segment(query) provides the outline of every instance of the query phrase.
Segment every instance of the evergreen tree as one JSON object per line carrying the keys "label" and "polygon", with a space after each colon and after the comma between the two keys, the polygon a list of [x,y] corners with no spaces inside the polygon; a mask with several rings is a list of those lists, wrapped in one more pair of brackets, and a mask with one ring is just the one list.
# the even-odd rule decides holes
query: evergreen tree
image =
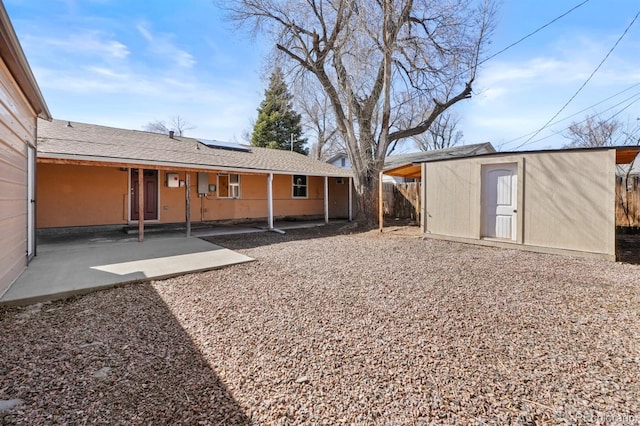
{"label": "evergreen tree", "polygon": [[309,150],[304,146],[307,140],[302,137],[301,115],[294,110],[291,101],[293,97],[289,92],[281,69],[277,67],[270,77],[269,87],[265,92],[265,97],[258,109],[258,116],[251,137],[252,146],[286,150],[291,150],[291,140],[293,137],[293,151],[307,155]]}

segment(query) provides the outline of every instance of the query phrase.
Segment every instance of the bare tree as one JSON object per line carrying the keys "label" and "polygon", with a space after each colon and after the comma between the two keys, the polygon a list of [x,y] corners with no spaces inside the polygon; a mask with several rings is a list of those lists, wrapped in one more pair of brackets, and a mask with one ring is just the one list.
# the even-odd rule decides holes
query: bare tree
{"label": "bare tree", "polygon": [[311,143],[310,152],[310,156],[315,159],[323,161],[327,160],[339,152],[345,152],[344,144],[339,134],[329,99],[315,81],[311,79],[306,75],[302,75],[295,81],[294,90],[295,88],[294,99],[297,110],[302,114],[302,123],[306,133],[310,136]]}
{"label": "bare tree", "polygon": [[460,119],[458,115],[452,112],[445,112],[438,117],[427,131],[414,137],[415,145],[422,151],[434,150],[448,148],[456,145],[463,139],[463,132],[457,129],[458,124]]}
{"label": "bare tree", "polygon": [[232,20],[271,35],[282,60],[300,71],[314,76],[329,101],[354,172],[354,184],[359,197],[359,211],[370,224],[376,221],[377,184],[390,144],[424,133],[440,115],[457,102],[470,98],[480,56],[492,27],[494,11],[493,1],[454,0],[230,0],[221,4],[229,10]]}
{"label": "bare tree", "polygon": [[146,124],[143,126],[143,130],[154,133],[165,134],[169,134],[169,128],[167,127],[165,122],[160,120],[156,120]]}
{"label": "bare tree", "polygon": [[157,120],[150,122],[143,126],[143,130],[150,132],[164,134],[169,134],[170,131],[174,131],[177,136],[185,136],[186,131],[195,129],[195,127],[178,115],[171,117],[169,126],[167,126],[165,121]]}
{"label": "bare tree", "polygon": [[588,115],[582,122],[573,122],[568,128],[564,137],[572,141],[564,147],[570,148],[615,146],[619,144],[624,135],[622,131],[622,123],[616,119],[603,119],[597,114]]}

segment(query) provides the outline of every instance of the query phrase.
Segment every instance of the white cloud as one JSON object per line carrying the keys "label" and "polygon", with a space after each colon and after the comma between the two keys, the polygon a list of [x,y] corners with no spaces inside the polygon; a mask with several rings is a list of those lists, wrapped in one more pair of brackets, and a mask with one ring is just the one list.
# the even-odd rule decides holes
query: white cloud
{"label": "white cloud", "polygon": [[66,55],[81,54],[101,56],[117,59],[126,59],[131,53],[128,47],[124,44],[116,40],[110,39],[103,34],[93,31],[84,31],[71,34],[63,38],[57,38],[49,36],[45,37],[39,36],[28,36],[24,37],[24,43],[28,43],[34,47],[46,50],[54,49]]}
{"label": "white cloud", "polygon": [[192,68],[196,63],[195,57],[188,52],[176,46],[173,42],[174,35],[169,33],[153,34],[149,26],[146,22],[141,22],[135,27],[142,36],[150,45],[151,52],[165,60],[176,64],[182,68]]}
{"label": "white cloud", "polygon": [[141,23],[136,26],[136,28],[145,39],[149,42],[153,42],[153,37],[147,27],[147,24],[143,23]]}

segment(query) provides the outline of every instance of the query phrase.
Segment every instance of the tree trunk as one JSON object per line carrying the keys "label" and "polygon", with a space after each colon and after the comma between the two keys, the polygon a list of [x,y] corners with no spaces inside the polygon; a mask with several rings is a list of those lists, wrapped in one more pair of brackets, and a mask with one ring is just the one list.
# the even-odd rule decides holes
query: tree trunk
{"label": "tree trunk", "polygon": [[372,173],[369,175],[360,177],[360,179],[356,179],[354,182],[359,181],[359,184],[355,183],[356,187],[358,206],[358,210],[355,219],[364,226],[370,228],[375,228],[378,224],[378,213],[379,209],[378,202],[378,187],[379,177],[377,173]]}

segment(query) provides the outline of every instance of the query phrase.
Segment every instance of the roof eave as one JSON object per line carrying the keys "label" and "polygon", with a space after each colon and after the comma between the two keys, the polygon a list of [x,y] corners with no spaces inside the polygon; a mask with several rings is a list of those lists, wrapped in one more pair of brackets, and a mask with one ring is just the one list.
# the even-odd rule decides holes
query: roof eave
{"label": "roof eave", "polygon": [[4,6],[1,2],[0,4],[0,28],[4,29],[0,33],[0,54],[7,67],[21,89],[37,116],[46,120],[51,121],[52,117],[20,44],[12,24]]}
{"label": "roof eave", "polygon": [[247,168],[213,165],[149,160],[125,158],[119,158],[99,156],[86,156],[71,154],[42,152],[40,150],[37,154],[38,160],[50,160],[50,162],[58,162],[66,164],[71,164],[75,163],[80,164],[93,163],[97,164],[104,163],[118,167],[129,167],[144,166],[159,168],[166,168],[194,170],[205,170],[258,174],[266,174],[295,175],[299,174],[304,175],[311,176],[347,178],[352,176],[349,172],[341,173],[327,173],[303,171],[290,171],[270,169]]}

